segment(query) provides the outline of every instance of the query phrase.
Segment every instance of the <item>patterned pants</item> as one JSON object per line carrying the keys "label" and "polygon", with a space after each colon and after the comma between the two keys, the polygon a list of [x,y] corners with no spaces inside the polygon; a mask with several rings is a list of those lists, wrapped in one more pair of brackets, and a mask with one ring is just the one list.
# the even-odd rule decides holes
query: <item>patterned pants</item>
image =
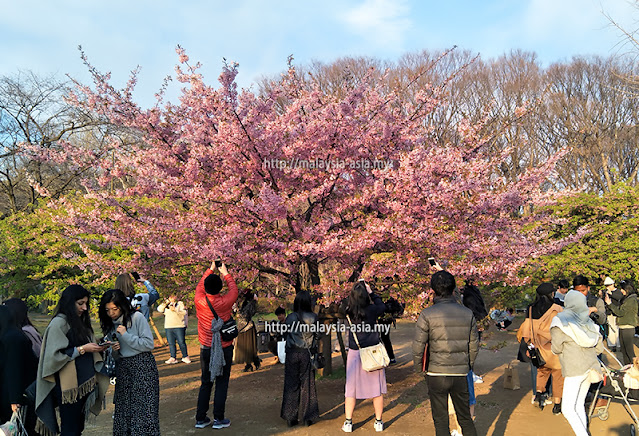
{"label": "patterned pants", "polygon": [[117,379],[114,396],[115,410],[114,416],[113,431],[114,436],[160,436],[159,415],[159,375],[154,357],[151,352],[144,352],[134,356],[121,358],[118,362],[116,368],[116,375]]}
{"label": "patterned pants", "polygon": [[311,369],[310,356],[308,349],[295,349],[286,351],[284,386],[282,405],[281,412],[281,417],[286,420],[297,420],[301,411],[301,417],[303,422],[310,421],[316,421],[319,417],[319,412],[318,401],[315,383],[315,371]]}

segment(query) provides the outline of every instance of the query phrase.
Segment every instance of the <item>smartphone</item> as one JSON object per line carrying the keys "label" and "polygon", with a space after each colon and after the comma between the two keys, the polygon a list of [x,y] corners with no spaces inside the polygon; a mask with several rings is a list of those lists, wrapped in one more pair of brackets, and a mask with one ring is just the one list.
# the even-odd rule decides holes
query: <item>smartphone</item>
{"label": "smartphone", "polygon": [[101,346],[110,345],[110,342],[108,340],[104,339],[103,339],[96,345]]}
{"label": "smartphone", "polygon": [[428,259],[429,263],[431,266],[435,266],[437,262],[436,262],[435,258],[431,257],[429,258]]}
{"label": "smartphone", "polygon": [[216,268],[220,268],[222,266],[222,262],[221,259],[217,259],[216,258],[215,263]]}
{"label": "smartphone", "polygon": [[140,276],[137,272],[134,271],[132,272],[131,273],[132,276],[136,282],[140,280]]}

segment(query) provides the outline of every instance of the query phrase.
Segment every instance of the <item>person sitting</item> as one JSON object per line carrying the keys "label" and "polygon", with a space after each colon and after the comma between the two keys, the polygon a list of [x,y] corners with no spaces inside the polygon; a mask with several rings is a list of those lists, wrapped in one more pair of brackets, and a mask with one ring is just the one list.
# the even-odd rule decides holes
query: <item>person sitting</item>
{"label": "person sitting", "polygon": [[511,325],[513,320],[515,316],[515,312],[514,308],[510,307],[503,311],[497,309],[492,311],[490,316],[495,322],[497,329],[501,331],[505,331]]}

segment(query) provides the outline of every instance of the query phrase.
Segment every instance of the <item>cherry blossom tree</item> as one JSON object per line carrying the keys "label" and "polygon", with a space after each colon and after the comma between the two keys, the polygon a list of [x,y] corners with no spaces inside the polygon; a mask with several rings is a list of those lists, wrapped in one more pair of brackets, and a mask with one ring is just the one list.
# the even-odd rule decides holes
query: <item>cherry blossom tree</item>
{"label": "cherry blossom tree", "polygon": [[130,131],[129,138],[113,137],[107,153],[91,157],[64,143],[43,155],[36,146],[27,147],[31,157],[93,165],[100,177],[86,180],[85,206],[67,203],[64,222],[75,235],[100,235],[99,240],[88,238],[89,243],[130,248],[150,268],[173,269],[222,257],[250,283],[266,275],[281,280],[297,290],[315,288],[329,301],[349,287],[344,284],[357,278],[395,275],[411,280],[428,275],[426,258],[432,255],[448,262],[447,268],[457,275],[485,280],[514,279],[526,259],[558,249],[564,241],[542,244],[551,217],[529,212],[553,202],[555,195],[542,189],[559,155],[509,181],[498,175],[497,167],[509,158],[509,150],[487,152],[505,129],[526,113],[521,107],[500,125],[460,121],[451,134],[456,144],[436,142],[427,116],[446,103],[446,86],[422,86],[409,101],[401,97],[434,62],[401,88],[390,89],[380,74],[370,74],[363,79],[346,83],[339,94],[324,93],[313,81],[301,80],[293,67],[259,93],[236,87],[237,64],[225,64],[217,87],[205,83],[198,64],[191,66],[186,51],[178,47],[179,62],[175,77],[184,86],[177,104],[165,102],[161,91],[154,108],[142,109],[132,98],[137,71],[122,91],[112,86],[110,75],[99,72],[83,57],[94,78],[93,88],[77,83],[73,103]]}

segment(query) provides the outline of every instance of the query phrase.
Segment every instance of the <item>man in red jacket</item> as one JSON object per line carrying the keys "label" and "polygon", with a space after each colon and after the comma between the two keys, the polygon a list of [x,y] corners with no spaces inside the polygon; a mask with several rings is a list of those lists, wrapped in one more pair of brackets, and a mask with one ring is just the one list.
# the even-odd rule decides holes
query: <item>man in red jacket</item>
{"label": "man in red jacket", "polygon": [[[198,321],[198,338],[201,345],[200,361],[201,365],[201,385],[199,390],[196,415],[196,428],[204,428],[211,424],[211,419],[207,416],[213,383],[211,377],[209,366],[211,354],[211,343],[212,339],[211,324],[214,317],[207,301],[211,304],[219,317],[226,321],[231,317],[231,309],[238,297],[238,287],[224,264],[217,269],[222,276],[228,287],[228,292],[223,295],[219,294],[223,286],[222,280],[219,275],[214,274],[215,262],[213,262],[203,275],[196,288],[195,303]],[[230,420],[225,418],[224,414],[233,356],[233,341],[222,341],[222,345],[225,363],[222,375],[216,377],[213,410],[213,419],[212,428],[218,429],[230,427]]]}

